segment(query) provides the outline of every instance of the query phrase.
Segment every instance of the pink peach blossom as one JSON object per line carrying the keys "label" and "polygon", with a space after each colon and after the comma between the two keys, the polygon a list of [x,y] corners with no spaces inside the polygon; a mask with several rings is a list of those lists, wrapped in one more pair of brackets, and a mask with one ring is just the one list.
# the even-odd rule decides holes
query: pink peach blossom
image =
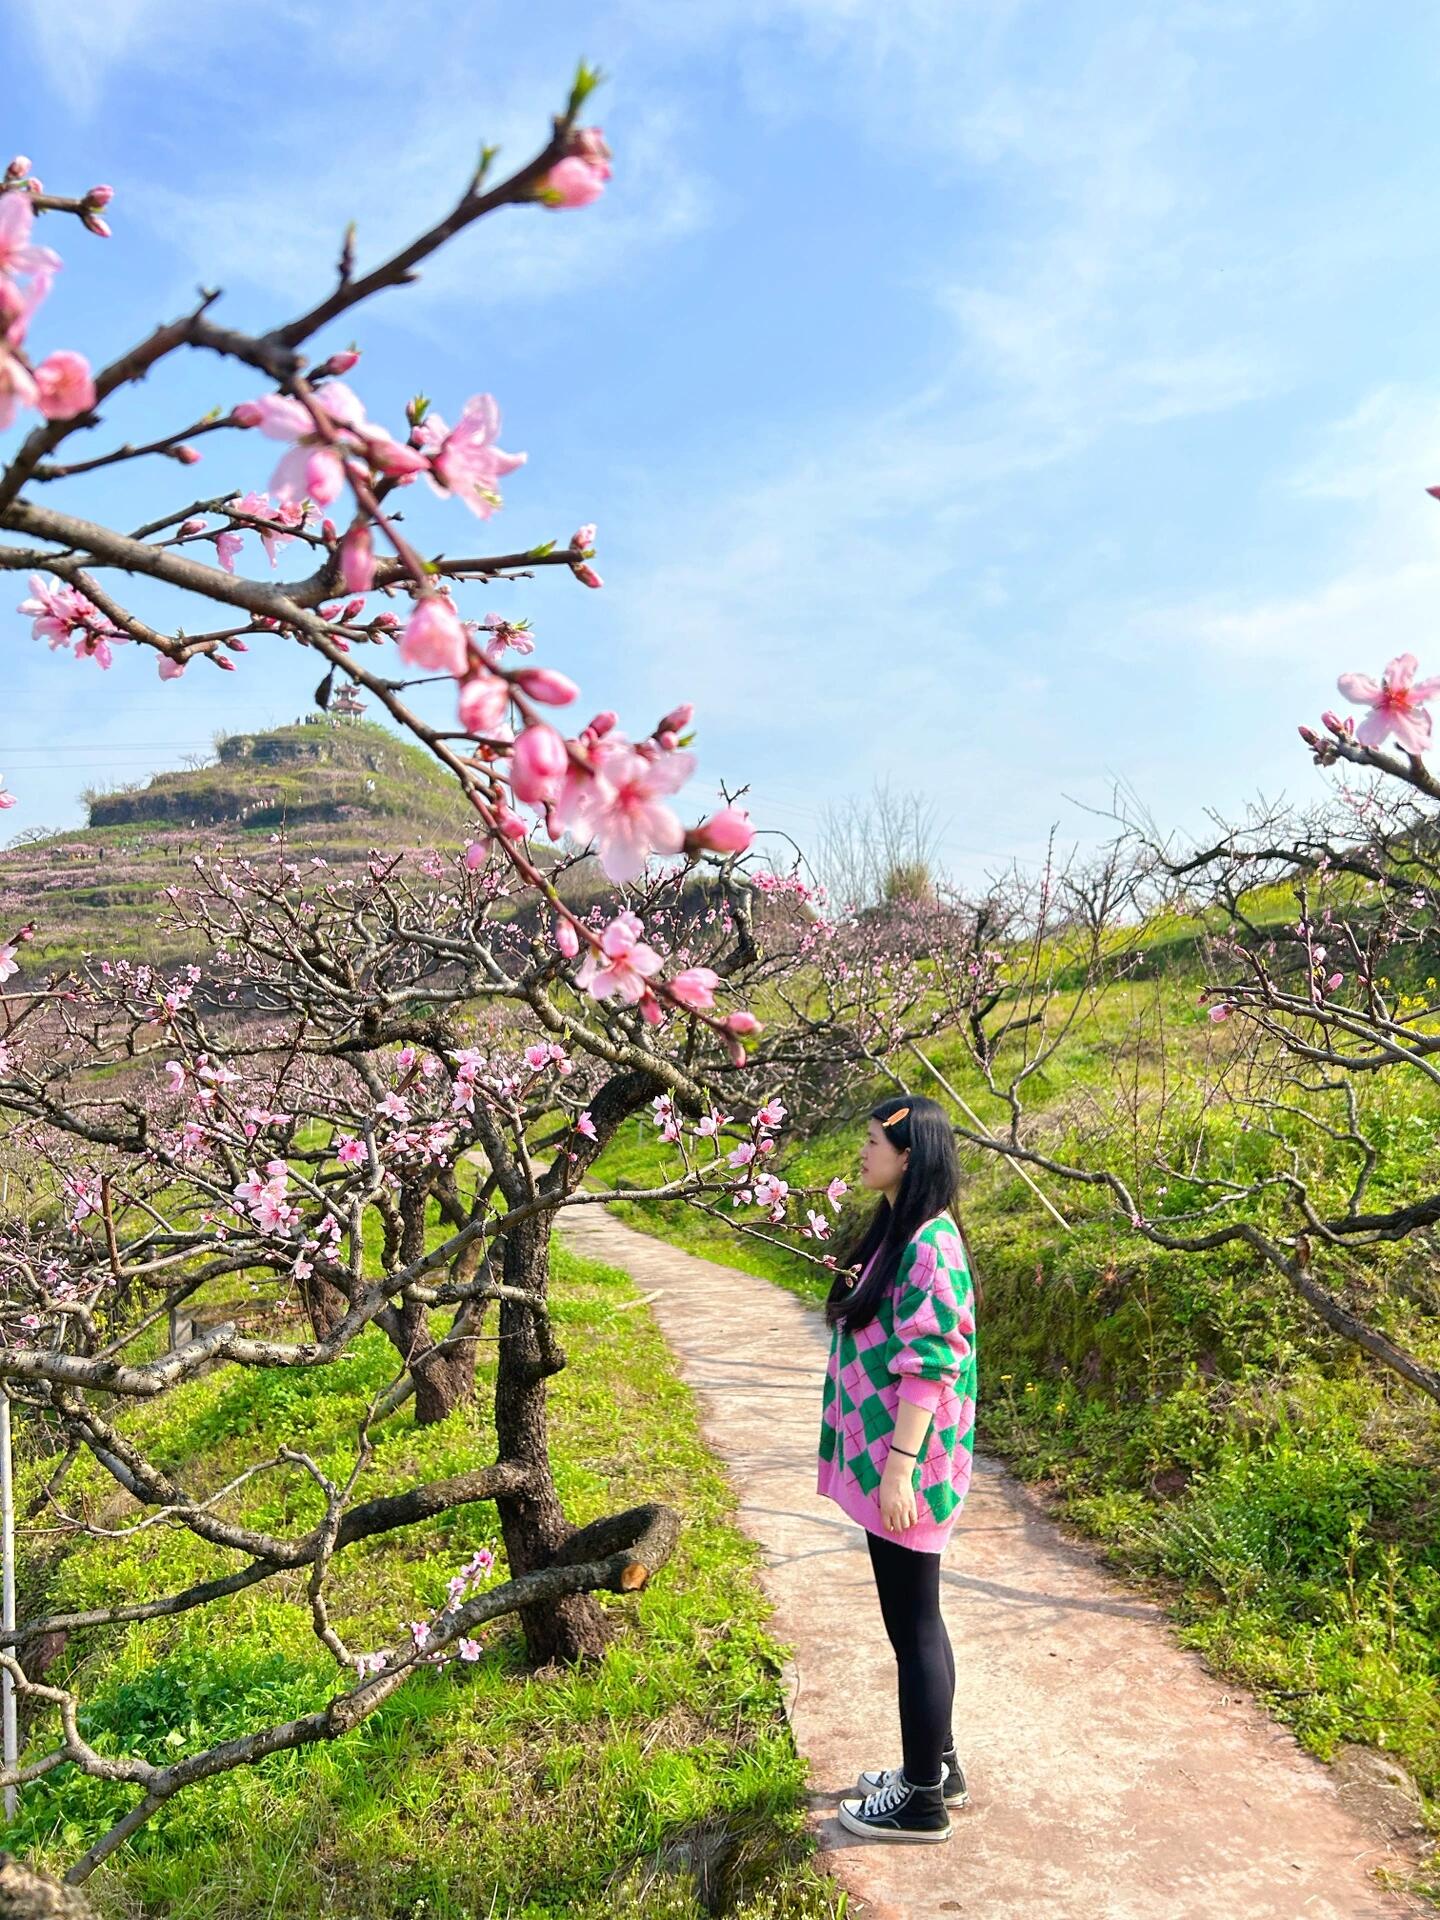
{"label": "pink peach blossom", "polygon": [[587,1111],[579,1115],[575,1123],[575,1130],[588,1139],[596,1140],[598,1137],[591,1113]]}
{"label": "pink peach blossom", "polygon": [[[272,392],[235,406],[231,417],[242,426],[257,427],[268,437],[293,442],[291,450],[283,456],[270,479],[269,490],[281,502],[298,502],[307,497],[322,507],[337,498],[343,488],[344,472],[340,451],[325,442],[308,408],[298,398]],[[318,407],[329,417],[341,447],[358,452],[367,452],[367,437],[387,438],[365,420],[362,403],[348,387],[336,379],[318,388],[313,396]]]}
{"label": "pink peach blossom", "polygon": [[557,919],[554,928],[554,943],[558,951],[567,958],[572,958],[578,953],[580,943],[578,934],[572,923],[566,919]]}
{"label": "pink peach blossom", "polygon": [[617,740],[600,756],[598,765],[587,778],[568,779],[560,808],[560,824],[592,839],[597,844],[603,869],[611,880],[630,881],[641,875],[651,852],[676,853],[684,845],[684,831],[677,817],[660,797],[676,791],[693,773],[695,756],[681,751],[646,755]]}
{"label": "pink peach blossom", "polygon": [[407,664],[428,670],[448,673],[459,679],[465,675],[470,660],[465,630],[452,604],[440,594],[428,593],[422,597],[408,621],[399,643],[400,656]]}
{"label": "pink peach blossom", "polygon": [[30,597],[19,603],[17,611],[33,619],[32,638],[47,640],[52,650],[68,644],[74,629],[83,624],[87,611],[95,612],[90,603],[74,588],[52,576],[48,581],[36,573],[29,576]]}
{"label": "pink peach blossom", "polygon": [[719,983],[719,976],[714,970],[703,966],[687,969],[673,977],[669,983],[670,992],[686,1007],[698,1011],[709,1010],[714,1004],[714,992]]}
{"label": "pink peach blossom", "polygon": [[576,975],[576,984],[600,1001],[614,995],[626,1004],[636,1004],[646,991],[645,981],[661,969],[662,959],[641,937],[643,925],[636,915],[627,911],[616,916],[603,931],[600,944],[603,958],[590,951]]}
{"label": "pink peach blossom", "polygon": [[52,353],[34,369],[38,408],[48,420],[67,419],[88,411],[95,406],[96,393],[88,362],[81,354],[61,349]]}
{"label": "pink peach blossom", "polygon": [[451,430],[441,416],[431,411],[414,431],[414,436],[429,459],[429,482],[437,493],[455,495],[482,519],[489,518],[502,503],[498,481],[524,463],[528,456],[507,454],[495,443],[500,427],[500,412],[492,394],[473,395],[466,403],[458,424]]}
{"label": "pink peach blossom", "polygon": [[1413,755],[1423,754],[1430,744],[1432,720],[1425,704],[1440,692],[1440,676],[1415,682],[1418,660],[1407,652],[1389,661],[1379,685],[1367,675],[1351,672],[1338,676],[1337,689],[1354,704],[1371,706],[1372,712],[1360,723],[1355,736],[1360,745],[1379,746],[1392,731],[1401,747]]}
{"label": "pink peach blossom", "polygon": [[308,515],[304,506],[294,502],[272,503],[268,494],[253,491],[226,503],[226,511],[260,522],[259,531],[262,545],[273,568],[276,564],[279,550],[293,541],[294,534],[283,529],[304,527]]}
{"label": "pink peach blossom", "polygon": [[50,275],[61,267],[61,257],[50,248],[33,244],[30,239],[34,218],[34,210],[27,193],[11,191],[0,195],[0,275]]}
{"label": "pink peach blossom", "polygon": [[0,776],[0,809],[8,809],[17,804],[17,796],[3,787],[3,776]]}

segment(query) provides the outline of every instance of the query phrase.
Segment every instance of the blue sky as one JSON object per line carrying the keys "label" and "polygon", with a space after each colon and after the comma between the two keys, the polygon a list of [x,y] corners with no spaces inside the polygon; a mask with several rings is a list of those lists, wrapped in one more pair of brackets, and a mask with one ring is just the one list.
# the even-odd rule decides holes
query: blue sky
{"label": "blue sky", "polygon": [[[964,881],[1060,837],[1090,843],[1114,781],[1127,781],[1159,821],[1189,830],[1255,796],[1320,791],[1293,727],[1335,701],[1334,676],[1410,648],[1435,672],[1440,509],[1422,490],[1440,477],[1440,275],[1434,231],[1440,19],[1428,5],[1021,5],[1018,0],[601,0],[586,7],[262,0],[218,14],[182,0],[14,0],[0,23],[0,64],[27,84],[9,89],[5,138],[59,192],[112,182],[111,242],[46,222],[67,263],[31,339],[106,360],[210,284],[226,289],[220,316],[261,329],[324,291],[346,220],[357,219],[362,266],[448,208],[484,140],[527,157],[582,54],[611,75],[594,108],[617,154],[610,192],[585,211],[506,210],[318,343],[365,348],[353,380],[373,416],[399,429],[405,397],[424,389],[447,418],[480,389],[500,399],[508,448],[525,451],[490,551],[600,525],[601,594],[557,574],[477,599],[533,618],[541,651],[638,734],[683,696],[698,707],[697,810],[721,780],[751,783],[756,820],[812,841],[824,807],[880,777],[927,792],[944,824],[942,859]],[[168,686],[129,649],[109,674],[47,654],[10,614],[0,768],[22,799],[4,827],[77,823],[80,786],[140,777],[226,730],[295,718],[317,677],[312,657],[260,642],[233,677],[196,667]],[[265,485],[272,448],[252,436],[214,436],[196,470],[152,460],[42,491],[58,505],[128,525],[200,494]],[[196,354],[110,409],[94,444],[168,427],[255,390],[251,380]],[[486,550],[469,515],[411,491],[412,527],[454,551]],[[131,604],[159,622],[168,603],[145,588]]]}

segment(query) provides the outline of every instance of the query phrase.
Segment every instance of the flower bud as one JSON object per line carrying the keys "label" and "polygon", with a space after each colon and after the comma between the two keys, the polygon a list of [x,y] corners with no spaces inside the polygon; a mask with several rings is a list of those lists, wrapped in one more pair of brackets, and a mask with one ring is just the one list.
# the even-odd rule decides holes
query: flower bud
{"label": "flower bud", "polygon": [[341,613],[341,619],[345,621],[353,620],[363,611],[364,605],[363,598],[355,598],[347,602]]}
{"label": "flower bud", "polygon": [[570,546],[572,550],[587,551],[595,546],[597,530],[595,523],[585,523],[571,535]]}
{"label": "flower bud", "polygon": [[348,531],[340,548],[340,570],[342,582],[349,593],[362,595],[368,592],[373,584],[375,562],[373,540],[369,523],[361,522]]}
{"label": "flower bud", "polygon": [[22,179],[29,174],[31,167],[31,160],[26,156],[18,155],[10,161],[6,170],[6,178],[10,180]]}
{"label": "flower bud", "polygon": [[589,204],[602,195],[610,169],[603,161],[593,162],[573,154],[558,162],[539,182],[535,195],[547,206],[553,208],[574,208]]}
{"label": "flower bud", "polygon": [[510,787],[518,801],[528,804],[541,804],[554,801],[568,768],[568,755],[564,739],[555,729],[542,722],[525,727],[514,744],[511,756]]}
{"label": "flower bud", "polygon": [[578,686],[566,676],[548,668],[524,668],[512,675],[513,683],[532,699],[546,705],[567,705],[578,696]]}
{"label": "flower bud", "polygon": [[662,718],[656,729],[657,734],[667,733],[678,736],[686,731],[694,715],[694,704],[686,702],[673,709]]}
{"label": "flower bud", "polygon": [[665,1018],[664,1009],[656,997],[647,989],[642,996],[640,1010],[643,1020],[654,1027],[662,1024]]}
{"label": "flower bud", "polygon": [[187,465],[199,464],[202,456],[199,451],[192,445],[184,443],[174,449],[174,457],[181,463]]}
{"label": "flower bud", "polygon": [[589,588],[598,589],[603,586],[603,580],[592,567],[586,563],[576,566],[572,569],[576,577],[581,583]]}
{"label": "flower bud", "polygon": [[107,222],[97,214],[92,213],[86,208],[82,208],[80,216],[82,224],[97,237],[110,238],[112,230]]}
{"label": "flower bud", "polygon": [[1319,744],[1319,738],[1313,729],[1301,724],[1297,729],[1302,740],[1309,746],[1314,747]]}
{"label": "flower bud", "polygon": [[223,670],[230,671],[235,670],[233,661],[221,655],[216,654],[211,656],[216,666]]}
{"label": "flower bud", "polygon": [[260,405],[253,401],[242,401],[232,409],[231,418],[232,424],[245,428],[251,428],[259,426],[264,416]]}
{"label": "flower bud", "polygon": [[524,839],[527,835],[529,830],[525,821],[510,809],[502,804],[497,810],[497,827],[504,836],[513,841]]}
{"label": "flower bud", "polygon": [[350,371],[358,362],[361,356],[357,349],[339,350],[329,358],[317,372],[338,376]]}
{"label": "flower bud", "polygon": [[600,127],[574,129],[567,144],[567,152],[594,165],[602,165],[613,157]]}
{"label": "flower bud", "polygon": [[724,1026],[730,1033],[738,1035],[752,1035],[762,1030],[761,1023],[751,1012],[741,1010],[729,1014],[724,1021]]}
{"label": "flower bud", "polygon": [[558,951],[567,958],[572,958],[578,953],[580,944],[578,933],[572,923],[565,919],[556,919],[554,931],[554,943]]}
{"label": "flower bud", "polygon": [[192,535],[204,531],[206,523],[204,518],[192,516],[181,523],[178,530],[181,535]]}
{"label": "flower bud", "polygon": [[88,190],[84,197],[85,204],[98,210],[108,205],[114,197],[114,188],[106,183],[94,186]]}
{"label": "flower bud", "polygon": [[593,718],[583,732],[592,739],[602,738],[612,730],[618,721],[618,714],[612,710],[604,710]]}
{"label": "flower bud", "polygon": [[755,830],[745,810],[732,806],[727,806],[702,823],[686,837],[695,850],[706,850],[725,854],[745,852],[752,843]]}

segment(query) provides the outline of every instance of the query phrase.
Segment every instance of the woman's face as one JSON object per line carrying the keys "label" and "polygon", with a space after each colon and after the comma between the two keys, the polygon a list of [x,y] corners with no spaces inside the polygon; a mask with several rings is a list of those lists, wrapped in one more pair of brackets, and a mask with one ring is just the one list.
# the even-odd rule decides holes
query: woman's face
{"label": "woman's face", "polygon": [[872,1117],[868,1124],[867,1138],[860,1154],[860,1178],[864,1188],[880,1191],[892,1191],[899,1186],[908,1164],[909,1150],[897,1151],[879,1120]]}

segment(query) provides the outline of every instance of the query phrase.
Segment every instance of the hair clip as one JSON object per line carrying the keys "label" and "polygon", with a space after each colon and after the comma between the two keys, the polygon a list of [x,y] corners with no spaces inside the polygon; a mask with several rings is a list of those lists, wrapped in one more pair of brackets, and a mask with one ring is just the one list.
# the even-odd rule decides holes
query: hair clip
{"label": "hair clip", "polygon": [[887,1117],[880,1123],[884,1126],[888,1127],[906,1118],[911,1111],[910,1107],[906,1106]]}

